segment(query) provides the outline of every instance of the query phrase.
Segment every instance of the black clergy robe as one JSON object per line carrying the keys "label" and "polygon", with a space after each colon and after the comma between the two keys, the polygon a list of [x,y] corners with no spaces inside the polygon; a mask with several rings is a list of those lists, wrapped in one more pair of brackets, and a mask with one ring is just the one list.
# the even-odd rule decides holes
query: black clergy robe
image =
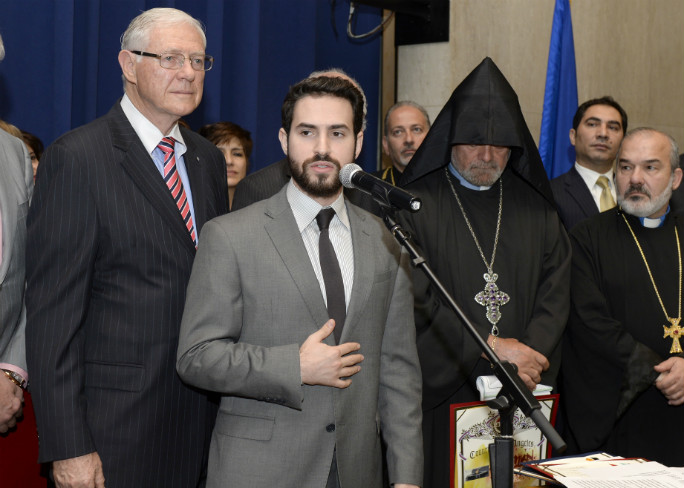
{"label": "black clergy robe", "polygon": [[[493,270],[498,275],[497,286],[510,296],[510,301],[500,308],[501,318],[497,325],[502,338],[515,338],[548,357],[552,365],[542,377],[542,383],[553,385],[559,368],[558,347],[567,319],[569,307],[570,243],[556,212],[552,205],[509,168],[503,174],[503,201],[500,233]],[[449,404],[480,400],[474,383],[477,376],[492,374],[488,361],[481,358],[481,352],[456,315],[429,284],[421,271],[416,269],[414,275],[417,342],[423,377],[424,442],[425,446],[425,488],[449,486]],[[476,303],[474,297],[484,289],[486,268],[455,199],[443,167],[406,186],[407,190],[419,196],[424,204],[417,214],[404,213],[399,217],[413,236],[413,240],[423,251],[429,265],[475,326],[479,334],[486,339],[492,327],[485,315],[485,307]],[[469,190],[450,175],[487,260],[491,261],[499,203],[499,182],[486,191]]]}
{"label": "black clergy robe", "polygon": [[[580,223],[570,234],[573,248],[571,314],[563,344],[562,378],[563,394],[561,400],[567,423],[564,434],[571,453],[604,450],[615,455],[643,457],[672,466],[684,466],[684,406],[668,406],[666,397],[652,384],[658,374],[653,369],[654,365],[668,358],[673,339],[664,338],[663,324],[669,326],[658,300],[641,255],[620,212],[614,209]],[[678,258],[674,227],[678,227],[680,240],[684,244],[684,229],[682,217],[669,213],[662,227],[652,229],[643,227],[635,216],[626,216],[643,249],[668,315],[677,318],[680,291]]]}

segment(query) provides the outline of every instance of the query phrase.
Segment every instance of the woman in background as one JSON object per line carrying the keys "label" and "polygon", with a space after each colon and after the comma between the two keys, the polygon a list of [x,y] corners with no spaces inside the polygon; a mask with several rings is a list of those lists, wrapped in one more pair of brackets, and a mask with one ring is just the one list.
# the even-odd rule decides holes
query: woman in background
{"label": "woman in background", "polygon": [[23,130],[21,130],[22,138],[29,150],[29,154],[31,158],[31,161],[33,169],[33,176],[35,181],[38,166],[44,147],[43,143],[38,137],[33,134]]}
{"label": "woman in background", "polygon": [[0,119],[0,129],[22,140],[26,146],[30,156],[33,170],[33,177],[35,181],[38,164],[44,148],[43,144],[37,136],[22,130],[10,123]]}
{"label": "woman in background", "polygon": [[224,121],[206,125],[199,129],[199,134],[203,136],[213,143],[223,152],[226,162],[228,191],[229,193],[229,206],[232,206],[233,197],[236,185],[246,176],[249,165],[249,157],[251,153],[253,144],[249,132],[238,125],[231,122]]}

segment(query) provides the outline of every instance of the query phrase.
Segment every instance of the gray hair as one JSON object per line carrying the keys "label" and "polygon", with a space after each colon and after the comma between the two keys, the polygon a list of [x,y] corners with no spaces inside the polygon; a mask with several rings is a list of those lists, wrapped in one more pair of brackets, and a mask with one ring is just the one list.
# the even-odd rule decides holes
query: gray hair
{"label": "gray hair", "polygon": [[[680,167],[679,154],[679,149],[677,143],[672,136],[662,131],[649,127],[638,127],[627,132],[621,144],[622,145],[628,139],[640,133],[653,133],[660,134],[666,137],[670,144],[670,157],[671,171],[673,172]],[[620,150],[618,152],[617,158],[619,159]]]}
{"label": "gray hair", "polygon": [[0,37],[0,61],[2,61],[4,59],[5,55],[5,50],[4,45],[1,34]]}
{"label": "gray hair", "polygon": [[363,111],[362,132],[365,131],[367,124],[366,118],[367,114],[367,101],[365,93],[360,85],[357,80],[356,80],[340,68],[332,67],[324,70],[318,70],[313,72],[309,74],[307,78],[313,78],[323,76],[334,76],[335,74],[340,75],[340,77],[348,79],[359,91],[361,94],[363,102]]}
{"label": "gray hair", "polygon": [[181,10],[170,8],[154,8],[143,12],[132,20],[126,30],[121,36],[121,50],[143,50],[149,41],[149,34],[155,27],[174,25],[185,23],[192,25],[196,28],[202,39],[205,49],[206,47],[206,37],[202,23]]}
{"label": "gray hair", "polygon": [[429,129],[431,125],[430,119],[428,114],[424,107],[417,103],[409,100],[404,100],[396,103],[388,109],[384,119],[384,136],[386,137],[389,135],[388,130],[388,124],[389,118],[392,112],[398,108],[405,106],[409,106],[415,108],[421,112],[425,118],[427,126],[427,129]]}

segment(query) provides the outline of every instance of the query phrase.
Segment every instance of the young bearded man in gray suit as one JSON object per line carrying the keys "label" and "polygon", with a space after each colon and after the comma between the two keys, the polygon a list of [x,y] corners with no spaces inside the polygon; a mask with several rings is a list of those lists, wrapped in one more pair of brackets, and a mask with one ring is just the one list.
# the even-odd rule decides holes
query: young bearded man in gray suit
{"label": "young bearded man in gray suit", "polygon": [[[191,384],[223,394],[210,449],[208,487],[269,488],[381,487],[382,483],[381,432],[386,442],[389,480],[395,487],[414,487],[422,484],[421,383],[415,340],[408,258],[377,218],[346,201],[339,180],[340,167],[353,162],[362,147],[362,100],[359,91],[349,82],[340,78],[314,77],[292,86],[282,107],[283,124],[279,135],[293,178],[274,196],[206,224],[191,277],[181,330],[177,367],[182,378]],[[317,223],[325,213],[332,218],[329,225]]]}
{"label": "young bearded man in gray suit", "polygon": [[40,440],[40,462],[52,462],[57,487],[195,487],[200,483],[216,409],[206,394],[183,384],[175,372],[175,355],[187,284],[196,250],[197,235],[205,222],[228,211],[225,161],[220,151],[202,136],[178,126],[177,119],[195,110],[202,97],[204,77],[213,60],[205,54],[206,38],[200,23],[185,13],[174,9],[151,9],[134,18],[123,36],[118,59],[124,76],[125,95],[108,114],[59,138],[46,152],[40,166],[36,190],[29,215],[27,277],[27,353]]}
{"label": "young bearded man in gray suit", "polygon": [[[0,434],[15,426],[17,420],[22,414],[23,389],[28,379],[25,352],[25,330],[26,320],[24,304],[25,270],[26,218],[33,184],[31,164],[26,146],[18,139],[0,129]],[[0,36],[0,61],[4,58],[4,45]]]}
{"label": "young bearded man in gray suit", "polygon": [[[236,211],[258,201],[266,199],[276,194],[291,178],[290,165],[286,157],[247,176],[239,182],[236,188],[231,210]],[[326,70],[312,72],[307,78],[323,76],[341,78],[351,82],[361,93],[364,105],[363,114],[362,131],[365,131],[366,123],[367,104],[364,91],[358,82],[339,68],[331,68]],[[357,189],[349,188],[344,188],[345,198],[352,203],[372,213],[380,216],[380,210],[371,197]]]}

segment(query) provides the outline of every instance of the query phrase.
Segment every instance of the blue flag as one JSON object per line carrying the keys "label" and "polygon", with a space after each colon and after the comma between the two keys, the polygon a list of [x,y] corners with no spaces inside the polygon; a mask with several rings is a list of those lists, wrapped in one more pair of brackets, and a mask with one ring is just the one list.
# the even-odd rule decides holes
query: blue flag
{"label": "blue flag", "polygon": [[569,0],[556,0],[551,33],[545,91],[539,146],[539,151],[547,173],[550,179],[560,175],[570,170],[575,163],[575,154],[574,149],[569,140],[569,132],[572,127],[572,119],[578,107],[577,84],[573,32]]}

